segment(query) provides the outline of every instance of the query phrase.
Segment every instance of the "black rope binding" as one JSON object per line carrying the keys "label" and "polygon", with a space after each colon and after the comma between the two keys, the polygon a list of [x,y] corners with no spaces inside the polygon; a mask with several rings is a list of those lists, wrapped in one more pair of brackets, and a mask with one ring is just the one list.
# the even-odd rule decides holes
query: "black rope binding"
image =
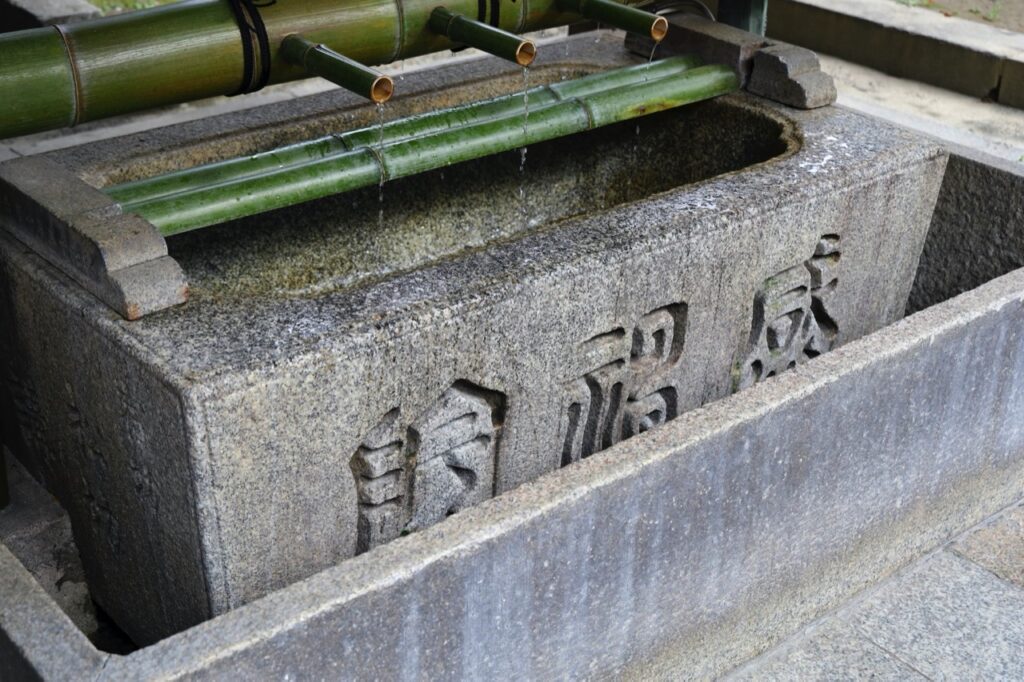
{"label": "black rope binding", "polygon": [[271,68],[269,36],[258,8],[275,4],[276,0],[265,0],[257,4],[252,0],[227,0],[238,23],[242,43],[243,57],[243,72],[240,88],[232,96],[255,92],[266,86],[270,78]]}

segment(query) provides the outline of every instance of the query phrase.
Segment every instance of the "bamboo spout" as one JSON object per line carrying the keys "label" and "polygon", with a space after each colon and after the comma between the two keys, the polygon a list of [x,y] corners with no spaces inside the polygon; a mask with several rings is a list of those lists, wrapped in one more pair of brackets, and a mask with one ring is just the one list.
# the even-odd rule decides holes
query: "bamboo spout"
{"label": "bamboo spout", "polygon": [[657,43],[664,39],[668,30],[668,23],[665,18],[612,0],[557,0],[558,6],[564,10],[578,13],[587,18],[619,28],[627,31],[649,36]]}
{"label": "bamboo spout", "polygon": [[393,95],[394,85],[391,78],[344,56],[322,45],[313,43],[297,35],[288,35],[282,42],[280,52],[281,56],[288,61],[305,69],[311,75],[319,76],[379,104],[386,102]]}
{"label": "bamboo spout", "polygon": [[514,34],[450,11],[443,7],[437,7],[432,12],[429,19],[429,27],[434,32],[447,37],[455,43],[460,43],[476,48],[526,67],[532,63],[536,55],[536,44]]}

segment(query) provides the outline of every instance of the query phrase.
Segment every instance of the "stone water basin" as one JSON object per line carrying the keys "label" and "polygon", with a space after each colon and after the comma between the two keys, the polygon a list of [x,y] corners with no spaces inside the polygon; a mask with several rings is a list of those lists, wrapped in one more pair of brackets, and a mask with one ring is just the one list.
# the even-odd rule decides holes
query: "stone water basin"
{"label": "stone water basin", "polygon": [[[149,644],[573,463],[896,321],[903,313],[944,169],[945,155],[930,143],[838,109],[798,112],[738,95],[529,148],[524,169],[518,152],[386,184],[383,189],[340,196],[170,239],[168,248],[189,278],[193,297],[183,306],[127,323],[5,236],[0,238],[6,368],[23,433],[20,458],[67,508],[93,597],[138,644]],[[334,93],[51,154],[97,187],[177,167],[251,152],[375,120],[367,108]],[[407,97],[393,107],[397,115],[520,88],[523,76],[489,59],[405,78]],[[568,40],[532,71],[531,83],[629,63],[633,59],[610,38]]]}

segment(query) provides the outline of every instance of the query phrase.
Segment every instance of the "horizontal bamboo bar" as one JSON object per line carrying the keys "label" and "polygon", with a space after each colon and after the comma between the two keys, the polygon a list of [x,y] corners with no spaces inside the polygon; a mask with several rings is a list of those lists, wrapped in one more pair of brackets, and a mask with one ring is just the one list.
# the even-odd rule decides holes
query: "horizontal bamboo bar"
{"label": "horizontal bamboo bar", "polygon": [[[124,203],[136,203],[187,190],[260,174],[270,169],[305,163],[361,147],[393,143],[406,139],[483,121],[523,113],[524,93],[516,93],[493,99],[430,112],[386,122],[383,127],[372,126],[312,140],[249,156],[204,165],[110,187],[104,190],[115,200]],[[537,108],[556,101],[581,96],[632,83],[650,81],[682,73],[699,65],[701,61],[691,56],[679,56],[531,88],[526,94],[531,108]]]}
{"label": "horizontal bamboo bar", "polygon": [[[186,0],[176,3],[62,26],[0,34],[0,138],[4,138],[151,108],[238,92],[242,81],[244,58],[239,28],[229,3],[224,0]],[[288,35],[296,34],[334,50],[359,63],[372,66],[453,47],[453,40],[430,29],[429,22],[438,0],[285,0],[257,5],[269,39],[270,83],[276,83],[308,77],[306,70],[280,57],[281,44]],[[579,19],[578,13],[560,7],[555,0],[490,0],[484,6],[487,23],[514,34],[568,24]],[[478,0],[451,0],[443,4],[450,12],[474,18],[481,9]]]}
{"label": "horizontal bamboo bar", "polygon": [[446,36],[456,43],[464,44],[476,48],[526,67],[532,63],[536,55],[536,45],[531,41],[481,22],[454,13],[443,7],[438,7],[431,12],[429,27],[438,34]]}
{"label": "horizontal bamboo bar", "polygon": [[372,101],[379,104],[386,102],[394,93],[394,85],[391,78],[350,59],[321,44],[315,44],[297,35],[286,36],[282,42],[281,53],[286,60],[303,68],[308,74],[321,77]]}
{"label": "horizontal bamboo bar", "polygon": [[136,213],[155,225],[167,236],[407,176],[661,111],[730,92],[739,87],[735,74],[724,66],[703,66],[676,75],[594,91],[586,91],[531,110],[527,114],[482,121],[385,144],[382,148],[365,147],[301,164],[123,206],[124,211]]}

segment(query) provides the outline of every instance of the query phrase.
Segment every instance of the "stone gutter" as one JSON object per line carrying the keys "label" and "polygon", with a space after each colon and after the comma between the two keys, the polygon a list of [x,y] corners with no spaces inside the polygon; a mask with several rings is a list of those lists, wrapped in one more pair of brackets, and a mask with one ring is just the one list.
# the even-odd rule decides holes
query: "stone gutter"
{"label": "stone gutter", "polygon": [[891,0],[772,0],[769,4],[768,32],[771,37],[860,64],[896,76],[919,81],[1024,110],[1024,34],[902,5]]}

